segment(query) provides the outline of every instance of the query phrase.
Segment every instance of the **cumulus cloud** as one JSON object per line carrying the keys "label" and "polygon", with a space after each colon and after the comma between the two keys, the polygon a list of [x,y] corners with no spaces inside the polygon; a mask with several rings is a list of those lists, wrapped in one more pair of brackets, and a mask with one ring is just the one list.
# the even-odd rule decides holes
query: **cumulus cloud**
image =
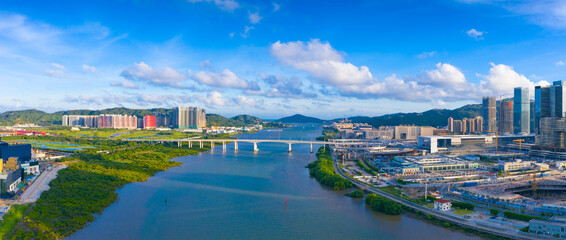
{"label": "cumulus cloud", "polygon": [[562,66],[566,64],[562,61],[558,61],[554,64],[557,66]]}
{"label": "cumulus cloud", "polygon": [[448,63],[436,63],[436,69],[426,70],[422,76],[408,76],[401,78],[394,74],[382,80],[373,77],[368,67],[363,66],[359,67],[344,61],[344,57],[328,43],[324,43],[315,39],[306,43],[301,41],[285,43],[277,42],[271,45],[271,54],[277,58],[281,63],[306,72],[313,79],[332,89],[325,88],[325,92],[336,92],[343,96],[359,98],[385,98],[409,101],[419,101],[426,100],[438,105],[446,104],[446,101],[474,100],[485,94],[496,94],[500,92],[512,92],[513,88],[519,86],[531,86],[535,84],[524,76],[515,72],[512,67],[503,64],[497,65],[493,64],[489,75],[485,76],[479,75],[483,80],[481,84],[470,83],[460,69]]}
{"label": "cumulus cloud", "polygon": [[238,95],[237,97],[233,99],[233,100],[236,105],[243,106],[257,107],[261,107],[263,104],[264,103],[262,99],[258,100],[241,95]]}
{"label": "cumulus cloud", "polygon": [[273,12],[276,12],[280,10],[280,5],[276,3],[273,3]]}
{"label": "cumulus cloud", "polygon": [[128,80],[144,82],[156,86],[164,87],[183,88],[187,88],[182,82],[188,78],[185,75],[181,74],[169,67],[164,67],[163,70],[157,70],[152,68],[144,62],[139,63],[134,63],[133,65],[122,71],[121,76]]}
{"label": "cumulus cloud", "polygon": [[138,89],[139,87],[138,85],[132,82],[128,81],[121,81],[119,82],[112,82],[111,85],[112,86],[128,88],[133,89]]}
{"label": "cumulus cloud", "polygon": [[225,69],[221,72],[207,72],[201,71],[195,74],[191,74],[191,78],[202,84],[215,87],[232,88],[242,89],[246,89],[251,85],[247,81],[240,78],[234,73],[227,69]]}
{"label": "cumulus cloud", "polygon": [[546,81],[540,81],[536,83],[530,80],[525,76],[516,72],[512,66],[502,64],[498,64],[490,63],[491,67],[488,75],[477,74],[477,76],[483,79],[480,84],[481,88],[492,92],[493,93],[499,93],[507,95],[513,95],[513,88],[518,87],[526,87],[530,89],[531,95],[535,94],[534,93],[534,85],[546,85],[550,84]]}
{"label": "cumulus cloud", "polygon": [[459,69],[454,66],[447,63],[437,63],[436,65],[437,69],[433,70],[427,70],[426,72],[427,76],[423,82],[437,87],[448,87],[453,88],[459,90],[463,90],[468,89],[468,83],[463,73]]}
{"label": "cumulus cloud", "polygon": [[259,11],[255,12],[248,11],[248,16],[250,23],[254,24],[259,23],[259,21],[263,18],[259,15]]}
{"label": "cumulus cloud", "polygon": [[217,91],[211,91],[213,92],[209,92],[206,97],[201,97],[200,100],[204,103],[214,106],[222,106],[226,105],[226,102],[223,97],[221,93]]}
{"label": "cumulus cloud", "polygon": [[239,3],[237,1],[231,0],[188,0],[188,2],[195,3],[203,2],[212,3],[216,5],[219,8],[224,11],[232,12],[236,9],[240,7]]}
{"label": "cumulus cloud", "polygon": [[83,70],[89,72],[95,73],[98,70],[93,66],[91,66],[84,64],[83,63],[82,68]]}
{"label": "cumulus cloud", "polygon": [[471,29],[467,31],[466,30],[466,34],[470,37],[475,38],[473,39],[479,40],[483,39],[483,35],[487,32],[482,32],[477,30],[473,28]]}

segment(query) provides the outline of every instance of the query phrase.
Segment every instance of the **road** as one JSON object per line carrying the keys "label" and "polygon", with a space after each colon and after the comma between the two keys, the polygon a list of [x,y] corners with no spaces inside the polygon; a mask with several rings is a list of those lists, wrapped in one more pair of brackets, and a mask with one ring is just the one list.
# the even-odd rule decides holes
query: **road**
{"label": "road", "polygon": [[356,181],[343,173],[338,164],[337,161],[334,161],[334,166],[337,171],[343,178],[348,179],[357,187],[376,194],[380,195],[403,205],[433,216],[444,221],[479,231],[488,233],[493,235],[500,236],[512,239],[556,239],[551,237],[522,232],[511,228],[497,227],[484,222],[471,220],[456,216],[452,214],[432,209],[415,203],[380,190],[376,188]]}
{"label": "road", "polygon": [[15,203],[16,204],[26,204],[36,202],[39,198],[42,192],[49,189],[49,185],[48,185],[50,181],[56,178],[58,171],[67,167],[67,165],[57,164],[43,171],[41,174],[25,191]]}

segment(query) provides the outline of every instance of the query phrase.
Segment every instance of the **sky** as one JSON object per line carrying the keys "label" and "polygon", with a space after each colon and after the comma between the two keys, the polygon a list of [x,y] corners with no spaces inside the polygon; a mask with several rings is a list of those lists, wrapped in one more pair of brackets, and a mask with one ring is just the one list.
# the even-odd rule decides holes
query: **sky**
{"label": "sky", "polygon": [[566,0],[445,0],[297,1],[183,0],[157,1],[147,0],[119,1],[0,1],[0,111],[38,109],[49,112],[77,109],[101,109],[114,107],[145,108],[195,106],[206,108],[208,113],[216,113],[229,117],[247,113],[270,120],[298,113],[326,119],[354,116],[375,116],[399,112],[420,112],[435,108],[455,109],[469,103],[480,103],[482,96],[512,97],[513,87],[529,87],[533,93],[535,86],[566,79]]}

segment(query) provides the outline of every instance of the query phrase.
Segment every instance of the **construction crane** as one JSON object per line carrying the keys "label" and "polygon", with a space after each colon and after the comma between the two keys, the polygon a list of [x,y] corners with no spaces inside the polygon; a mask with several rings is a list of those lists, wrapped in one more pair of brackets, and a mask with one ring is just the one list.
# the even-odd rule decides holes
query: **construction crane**
{"label": "construction crane", "polygon": [[522,152],[522,142],[524,142],[524,139],[515,139],[517,140],[513,140],[513,142],[519,142],[519,151]]}
{"label": "construction crane", "polygon": [[486,132],[495,133],[495,138],[496,136],[495,140],[496,148],[496,152],[497,154],[498,146],[498,131],[488,131]]}

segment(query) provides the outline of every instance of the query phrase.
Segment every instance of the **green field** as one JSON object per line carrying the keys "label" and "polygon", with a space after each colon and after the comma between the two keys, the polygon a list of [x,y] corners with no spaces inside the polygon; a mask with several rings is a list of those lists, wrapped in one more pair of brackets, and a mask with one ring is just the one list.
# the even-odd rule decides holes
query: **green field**
{"label": "green field", "polygon": [[471,210],[462,209],[458,209],[456,210],[452,213],[459,215],[465,215],[473,213],[475,213],[475,211]]}

